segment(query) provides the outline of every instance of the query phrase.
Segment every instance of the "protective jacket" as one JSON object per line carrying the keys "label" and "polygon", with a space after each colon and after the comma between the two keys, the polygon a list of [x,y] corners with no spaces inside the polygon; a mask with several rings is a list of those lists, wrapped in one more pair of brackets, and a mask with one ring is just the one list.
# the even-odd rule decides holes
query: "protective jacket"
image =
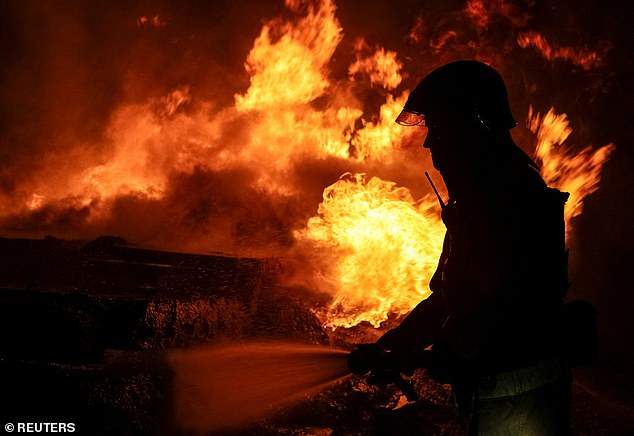
{"label": "protective jacket", "polygon": [[441,214],[447,231],[438,267],[430,283],[432,295],[420,303],[398,327],[385,334],[376,344],[384,348],[405,349],[425,347],[434,344],[433,348],[458,366],[486,372],[502,372],[525,366],[553,356],[561,349],[563,299],[568,287],[563,208],[568,194],[547,187],[534,169],[526,167],[526,174],[514,174],[510,184],[490,183],[473,189],[470,195],[450,201]]}

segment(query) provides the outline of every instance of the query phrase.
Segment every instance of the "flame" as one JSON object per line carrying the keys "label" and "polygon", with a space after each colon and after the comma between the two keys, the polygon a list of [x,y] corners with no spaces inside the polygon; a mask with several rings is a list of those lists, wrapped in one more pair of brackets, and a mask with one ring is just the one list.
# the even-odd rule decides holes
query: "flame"
{"label": "flame", "polygon": [[[319,206],[317,215],[308,221],[306,228],[296,234],[298,240],[311,242],[328,259],[320,271],[321,276],[317,286],[332,295],[332,303],[318,314],[324,325],[331,328],[354,326],[365,320],[377,327],[391,314],[404,315],[430,294],[427,284],[433,274],[441,249],[444,227],[439,218],[439,212],[432,198],[426,197],[415,203],[409,190],[394,183],[374,177],[367,181],[365,174],[348,174],[324,190],[323,201]],[[571,233],[571,219],[582,212],[583,199],[598,189],[602,167],[615,148],[610,144],[595,150],[587,147],[578,152],[563,145],[572,131],[565,113],[558,116],[552,108],[544,117],[534,111],[531,106],[527,121],[529,128],[537,137],[535,156],[541,164],[542,175],[549,186],[555,187],[571,194],[565,209],[565,216],[567,236]]]}
{"label": "flame", "polygon": [[[439,256],[444,229],[433,197],[415,201],[411,192],[396,182],[363,176],[395,162],[395,152],[417,132],[393,123],[409,92],[402,89],[402,58],[398,53],[379,46],[370,49],[363,39],[353,49],[354,60],[343,68],[333,68],[333,57],[344,37],[333,0],[285,0],[291,18],[275,18],[264,23],[244,62],[250,85],[223,106],[204,100],[188,85],[175,86],[163,97],[126,100],[110,113],[108,124],[98,144],[57,144],[42,159],[46,169],[19,179],[13,196],[2,197],[0,216],[45,217],[50,223],[65,222],[55,214],[68,209],[74,214],[69,227],[76,233],[82,224],[90,231],[109,227],[90,226],[95,222],[109,223],[120,199],[132,198],[153,204],[150,209],[133,210],[123,217],[138,219],[145,228],[152,212],[168,216],[147,231],[148,239],[138,240],[138,231],[122,235],[139,243],[180,250],[214,250],[246,254],[232,246],[242,229],[230,226],[236,214],[260,231],[273,220],[283,221],[286,248],[300,241],[314,256],[319,289],[332,295],[332,304],[318,313],[327,327],[351,326],[365,320],[377,326],[391,314],[405,314],[430,293],[427,285]],[[601,167],[615,147],[611,144],[594,151],[587,148],[578,153],[563,145],[571,131],[566,118],[551,111],[543,117],[530,111],[529,125],[538,138],[537,157],[542,163],[546,182],[573,194],[566,210],[567,221],[581,212],[583,198],[597,189]],[[466,39],[463,30],[442,25],[435,31],[433,16],[425,20],[419,14],[411,27],[409,41],[422,42],[426,35],[436,35],[428,43],[434,53],[443,51],[443,58],[456,55],[449,50]],[[566,59],[587,69],[600,65],[601,57],[595,52],[567,47],[554,48],[540,34],[527,32],[518,37],[519,47],[536,46],[548,60]],[[520,24],[527,16],[507,1],[468,0],[465,13],[479,27],[489,26],[499,16]],[[309,219],[306,227],[296,233],[315,208],[307,198],[317,198],[326,183],[306,180],[329,176],[352,170],[325,190],[317,215]],[[370,115],[357,93],[360,80],[383,99]],[[150,14],[137,18],[137,26],[159,34],[168,23],[162,16]],[[240,183],[232,179],[222,186],[207,186],[226,178],[224,174],[236,175]],[[258,216],[254,217],[260,201],[275,198]],[[278,241],[267,233],[260,244],[273,247]],[[211,173],[219,176],[205,178],[207,185],[199,186],[197,177]],[[345,77],[335,80],[330,70],[343,71]],[[92,237],[100,235],[72,233],[72,237]],[[173,181],[189,178],[189,183],[179,186]],[[242,202],[235,199],[243,191],[249,191]],[[464,47],[478,46],[471,39]],[[64,153],[54,153],[64,145]]]}
{"label": "flame", "polygon": [[582,213],[584,198],[596,191],[599,187],[602,167],[610,157],[615,148],[615,144],[609,144],[594,150],[589,146],[577,152],[564,143],[572,132],[566,113],[557,114],[553,107],[543,116],[533,110],[531,105],[526,123],[530,130],[536,134],[537,140],[535,151],[536,160],[541,164],[541,174],[548,185],[571,194],[564,210],[567,236],[569,236],[572,228],[571,220]]}
{"label": "flame", "polygon": [[351,76],[361,72],[368,74],[372,85],[379,85],[389,89],[394,89],[401,83],[402,79],[400,71],[403,65],[397,58],[397,53],[392,51],[387,51],[382,48],[378,48],[371,57],[363,57],[358,54],[356,62],[349,66],[348,72]]}
{"label": "flame", "polygon": [[526,26],[530,19],[531,15],[528,11],[535,6],[529,3],[525,4],[503,0],[468,0],[464,12],[467,18],[471,20],[480,30],[486,30],[492,23],[495,20],[503,19],[509,22],[516,28],[522,28]]}
{"label": "flame", "polygon": [[149,26],[158,28],[166,26],[167,24],[166,20],[158,14],[151,16],[146,16],[146,15],[138,17],[136,22],[138,27],[142,28],[151,27]]}
{"label": "flame", "polygon": [[442,34],[438,37],[430,40],[429,44],[435,53],[439,52],[447,45],[449,41],[456,38],[459,34],[454,30],[448,30]]}
{"label": "flame", "polygon": [[418,15],[415,19],[414,23],[411,28],[408,34],[408,39],[415,43],[421,43],[423,40],[423,36],[425,28],[425,22],[422,16]]}
{"label": "flame", "polygon": [[479,27],[483,28],[488,25],[490,20],[487,9],[485,5],[483,0],[468,0],[465,10],[466,15],[473,20],[474,23]]}
{"label": "flame", "polygon": [[[359,163],[378,161],[389,163],[394,150],[408,140],[411,131],[392,122],[404,102],[406,92],[396,95],[391,92],[401,81],[400,71],[402,64],[395,53],[378,46],[373,50],[356,51],[357,59],[350,68],[351,75],[333,84],[329,69],[333,54],[342,38],[342,28],[336,17],[334,3],[329,0],[315,1],[287,1],[286,6],[298,16],[288,20],[278,18],[265,22],[246,59],[245,67],[251,78],[247,91],[234,95],[234,105],[223,107],[196,97],[187,85],[177,86],[164,96],[151,98],[144,102],[123,104],[113,111],[104,134],[104,143],[75,147],[65,163],[59,156],[47,163],[48,177],[33,178],[33,184],[21,186],[21,213],[34,213],[63,203],[72,209],[90,208],[84,216],[87,224],[107,222],[117,199],[127,196],[149,201],[161,201],[174,194],[171,190],[173,177],[202,171],[248,171],[248,188],[263,195],[290,199],[304,196],[303,188],[288,182],[288,177],[303,159],[339,159]],[[380,87],[386,102],[380,106],[378,115],[367,116],[354,92],[355,81],[363,77]],[[16,210],[15,202],[3,206],[3,213]],[[175,215],[176,224],[184,220]],[[217,247],[219,251],[230,247]]]}
{"label": "flame", "polygon": [[[251,84],[245,95],[236,95],[236,107],[239,112],[258,110],[264,118],[253,132],[254,147],[247,147],[242,158],[247,160],[253,149],[270,146],[269,151],[277,156],[277,162],[283,167],[289,167],[292,155],[296,155],[298,151],[321,157],[334,156],[347,159],[387,159],[394,147],[406,140],[410,132],[393,123],[397,113],[402,108],[407,94],[395,97],[388,92],[385,104],[381,106],[379,121],[361,119],[363,113],[360,103],[355,101],[335,104],[320,112],[306,105],[324,95],[330,84],[327,75],[327,64],[341,39],[342,29],[334,14],[335,8],[331,1],[322,1],[316,8],[309,2],[306,17],[293,23],[272,22],[264,26],[248,57],[246,68],[251,74]],[[396,53],[377,47],[373,54],[362,59],[357,52],[357,60],[349,68],[350,76],[364,74],[368,76],[372,84],[377,84],[389,90],[400,84],[402,63],[398,61]],[[274,42],[270,36],[271,32],[284,35]],[[293,133],[294,138],[289,138],[288,126],[294,126]],[[362,127],[355,130],[355,122],[360,119]]]}
{"label": "flame", "polygon": [[558,59],[569,61],[585,70],[589,70],[601,66],[603,62],[602,56],[596,51],[585,48],[569,47],[566,46],[554,48],[543,35],[533,31],[529,31],[518,34],[517,43],[521,48],[532,47],[536,48],[544,58],[551,62]]}
{"label": "flame", "polygon": [[[76,175],[77,179],[72,191],[63,191],[52,194],[58,196],[69,196],[76,194],[82,203],[88,204],[95,199],[106,200],[98,214],[107,214],[108,201],[122,195],[134,195],[149,199],[163,199],[169,176],[176,170],[191,171],[198,162],[192,156],[201,155],[209,145],[208,141],[214,137],[213,129],[208,120],[199,113],[193,118],[180,110],[192,100],[188,87],[178,87],[162,98],[150,99],[147,103],[123,106],[113,114],[107,134],[108,139],[112,146],[109,154],[104,163],[86,167],[84,171]],[[184,135],[187,141],[180,140]]]}
{"label": "flame", "polygon": [[318,313],[325,326],[333,328],[353,326],[366,320],[376,327],[386,320],[389,313],[402,314],[409,312],[415,305],[430,294],[427,281],[434,271],[440,252],[444,231],[435,202],[430,197],[416,203],[409,190],[394,183],[373,177],[367,182],[365,175],[346,173],[336,182],[324,190],[323,201],[319,206],[318,215],[309,220],[305,229],[297,233],[296,238],[313,241],[316,246],[332,255],[330,267],[322,277],[323,287],[333,293],[333,301],[325,311]]}
{"label": "flame", "polygon": [[392,154],[394,146],[404,142],[413,132],[410,128],[410,131],[404,131],[402,126],[398,125],[394,121],[402,109],[407,99],[408,93],[404,92],[400,97],[394,98],[391,94],[387,94],[387,102],[380,107],[380,119],[376,122],[369,122],[362,120],[363,127],[357,131],[355,136],[351,139],[351,144],[355,147],[357,158],[372,159],[387,163],[392,162]]}
{"label": "flame", "polygon": [[[255,109],[267,110],[290,104],[305,104],[322,95],[330,83],[325,76],[326,67],[342,37],[342,29],[334,14],[335,8],[333,1],[325,0],[318,3],[317,8],[311,3],[307,4],[307,16],[293,23],[274,21],[265,24],[248,57],[245,66],[251,77],[251,84],[246,95],[236,95],[236,108],[240,111]],[[296,11],[304,2],[298,1],[286,0],[286,5]],[[281,35],[275,42],[274,35]]]}

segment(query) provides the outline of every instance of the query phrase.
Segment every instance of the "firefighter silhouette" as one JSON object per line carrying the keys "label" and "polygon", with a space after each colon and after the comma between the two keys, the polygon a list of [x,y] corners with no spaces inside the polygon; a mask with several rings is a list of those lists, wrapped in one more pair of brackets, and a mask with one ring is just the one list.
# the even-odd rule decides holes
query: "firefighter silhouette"
{"label": "firefighter silhouette", "polygon": [[431,347],[432,360],[426,364],[430,373],[441,382],[451,383],[459,411],[469,417],[469,434],[548,435],[568,434],[570,427],[571,380],[570,364],[562,348],[564,340],[564,299],[568,285],[563,209],[568,194],[549,188],[540,176],[537,165],[514,143],[509,130],[516,125],[510,109],[505,85],[501,77],[493,68],[477,61],[458,61],[443,66],[428,74],[411,93],[397,122],[409,126],[423,126],[427,132],[423,146],[430,150],[434,166],[440,173],[451,196],[441,212],[447,231],[438,267],[430,283],[431,296],[422,302],[394,329],[389,331],[375,343],[353,350],[351,360],[360,359],[364,353],[386,350],[394,354]]}

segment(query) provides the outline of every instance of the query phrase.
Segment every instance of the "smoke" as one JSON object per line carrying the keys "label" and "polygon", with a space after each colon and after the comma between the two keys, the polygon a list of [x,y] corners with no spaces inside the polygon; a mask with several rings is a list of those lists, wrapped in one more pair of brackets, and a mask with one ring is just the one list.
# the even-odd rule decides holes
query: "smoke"
{"label": "smoke", "polygon": [[[3,96],[0,106],[3,121],[1,138],[2,166],[2,185],[4,194],[20,194],[19,189],[27,190],[30,179],[51,167],[60,165],[69,158],[76,160],[78,154],[97,156],[111,146],[103,140],[111,116],[121,104],[139,103],[165,95],[178,86],[188,84],[195,88],[199,97],[223,103],[231,100],[235,91],[249,82],[242,66],[244,55],[259,30],[259,17],[243,17],[237,14],[238,5],[219,2],[204,6],[192,4],[175,5],[170,2],[129,2],[124,5],[103,1],[90,2],[68,1],[61,6],[36,1],[3,4],[3,18],[2,83]],[[138,20],[143,16],[161,17],[162,27],[139,25]],[[238,21],[244,22],[246,28],[236,32]],[[254,5],[253,9],[256,13],[263,7]]]}

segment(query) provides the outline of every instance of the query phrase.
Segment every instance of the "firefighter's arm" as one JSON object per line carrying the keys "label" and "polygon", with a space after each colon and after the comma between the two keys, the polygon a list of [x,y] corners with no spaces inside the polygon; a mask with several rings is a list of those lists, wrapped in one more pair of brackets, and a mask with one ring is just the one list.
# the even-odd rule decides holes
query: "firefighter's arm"
{"label": "firefighter's arm", "polygon": [[443,269],[450,252],[450,235],[446,233],[444,243],[437,269],[430,282],[431,295],[416,306],[397,327],[385,333],[377,342],[377,346],[383,349],[406,350],[426,348],[434,342],[444,322],[448,315],[446,303],[442,295],[442,279]]}
{"label": "firefighter's arm", "polygon": [[417,305],[397,327],[385,333],[376,343],[381,349],[400,350],[408,350],[416,348],[421,349],[425,348],[433,343],[437,337],[443,323],[447,316],[445,302],[439,293],[432,293],[428,298]]}

